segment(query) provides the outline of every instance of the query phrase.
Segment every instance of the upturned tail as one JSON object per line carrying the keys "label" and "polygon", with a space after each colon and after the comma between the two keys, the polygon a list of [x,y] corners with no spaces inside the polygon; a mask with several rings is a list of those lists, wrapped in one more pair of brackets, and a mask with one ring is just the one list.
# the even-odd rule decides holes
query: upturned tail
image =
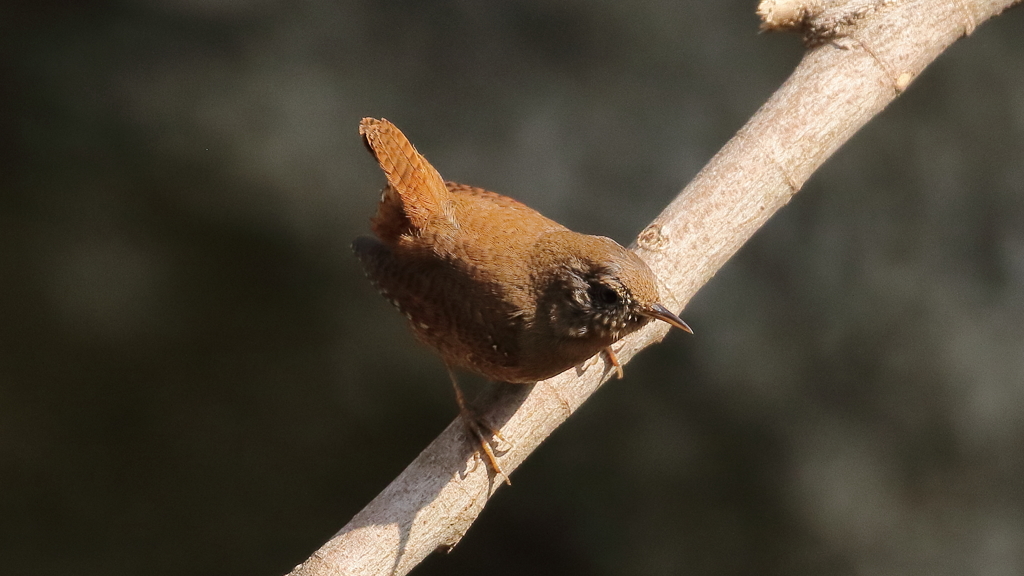
{"label": "upturned tail", "polygon": [[386,176],[389,186],[384,190],[377,216],[373,222],[375,233],[386,241],[411,229],[423,230],[431,220],[440,217],[451,218],[450,193],[439,173],[414,147],[401,131],[386,119],[365,118],[361,121],[359,131],[367,147],[375,157]]}

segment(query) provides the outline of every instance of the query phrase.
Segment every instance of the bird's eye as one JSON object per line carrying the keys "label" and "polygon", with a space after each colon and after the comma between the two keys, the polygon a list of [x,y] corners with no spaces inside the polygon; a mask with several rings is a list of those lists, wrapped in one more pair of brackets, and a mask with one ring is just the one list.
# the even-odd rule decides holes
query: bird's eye
{"label": "bird's eye", "polygon": [[589,291],[591,299],[595,304],[608,305],[615,305],[619,300],[619,295],[615,290],[603,284],[591,284]]}

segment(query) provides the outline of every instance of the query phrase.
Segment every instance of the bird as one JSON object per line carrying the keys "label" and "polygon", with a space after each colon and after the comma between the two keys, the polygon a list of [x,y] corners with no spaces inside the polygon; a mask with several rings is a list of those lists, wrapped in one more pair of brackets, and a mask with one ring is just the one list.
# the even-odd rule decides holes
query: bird
{"label": "bird", "polygon": [[509,196],[445,180],[394,124],[385,119],[363,118],[358,132],[388,180],[370,224],[373,236],[356,237],[352,247],[371,283],[406,317],[413,336],[439,354],[449,372],[463,421],[478,439],[492,469],[510,485],[510,479],[497,464],[487,431],[502,440],[500,433],[485,424],[469,409],[456,379],[455,370],[470,371],[493,381],[525,384],[547,379],[580,364],[603,351],[620,379],[623,369],[610,345],[656,319],[692,334],[692,328],[662,304],[655,275],[644,260],[609,238],[574,232]]}

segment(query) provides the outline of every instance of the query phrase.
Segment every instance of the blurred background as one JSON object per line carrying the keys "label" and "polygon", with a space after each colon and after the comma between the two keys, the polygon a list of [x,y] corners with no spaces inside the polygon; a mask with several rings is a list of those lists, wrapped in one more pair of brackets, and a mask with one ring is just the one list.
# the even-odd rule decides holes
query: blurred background
{"label": "blurred background", "polygon": [[[360,117],[381,115],[396,122],[447,178],[507,193],[577,230],[630,242],[783,81],[803,51],[794,35],[758,35],[754,1],[408,1],[153,0],[141,2],[24,2],[2,9],[0,30],[0,563],[8,574],[279,575],[303,560],[384,487],[457,413],[442,363],[408,334],[403,320],[367,283],[348,245],[367,228],[384,178],[356,135]],[[953,46],[892,105],[844,147],[696,297],[683,315],[698,335],[674,334],[636,359],[525,462],[451,555],[430,557],[414,574],[563,575],[894,574],[1024,574],[1024,17],[1013,9]]]}

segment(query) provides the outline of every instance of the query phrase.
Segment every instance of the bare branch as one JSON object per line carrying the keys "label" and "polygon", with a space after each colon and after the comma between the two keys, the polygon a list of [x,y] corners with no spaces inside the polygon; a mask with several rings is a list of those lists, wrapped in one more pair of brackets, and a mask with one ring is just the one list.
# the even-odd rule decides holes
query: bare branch
{"label": "bare branch", "polygon": [[[635,248],[661,278],[670,303],[679,310],[774,212],[784,205],[831,154],[908,86],[948,45],[1019,0],[765,0],[759,10],[767,29],[787,29],[801,32],[812,48],[788,80],[651,225],[639,235]],[[298,576],[406,574],[433,550],[454,547],[501,484],[475,457],[460,420],[452,423],[379,495],[324,546],[291,573]],[[584,366],[533,386],[506,387],[501,397],[492,398],[485,415],[511,443],[498,456],[503,470],[512,471],[614,372],[596,357]],[[664,336],[668,327],[658,322],[616,344],[616,353],[623,363]]]}

